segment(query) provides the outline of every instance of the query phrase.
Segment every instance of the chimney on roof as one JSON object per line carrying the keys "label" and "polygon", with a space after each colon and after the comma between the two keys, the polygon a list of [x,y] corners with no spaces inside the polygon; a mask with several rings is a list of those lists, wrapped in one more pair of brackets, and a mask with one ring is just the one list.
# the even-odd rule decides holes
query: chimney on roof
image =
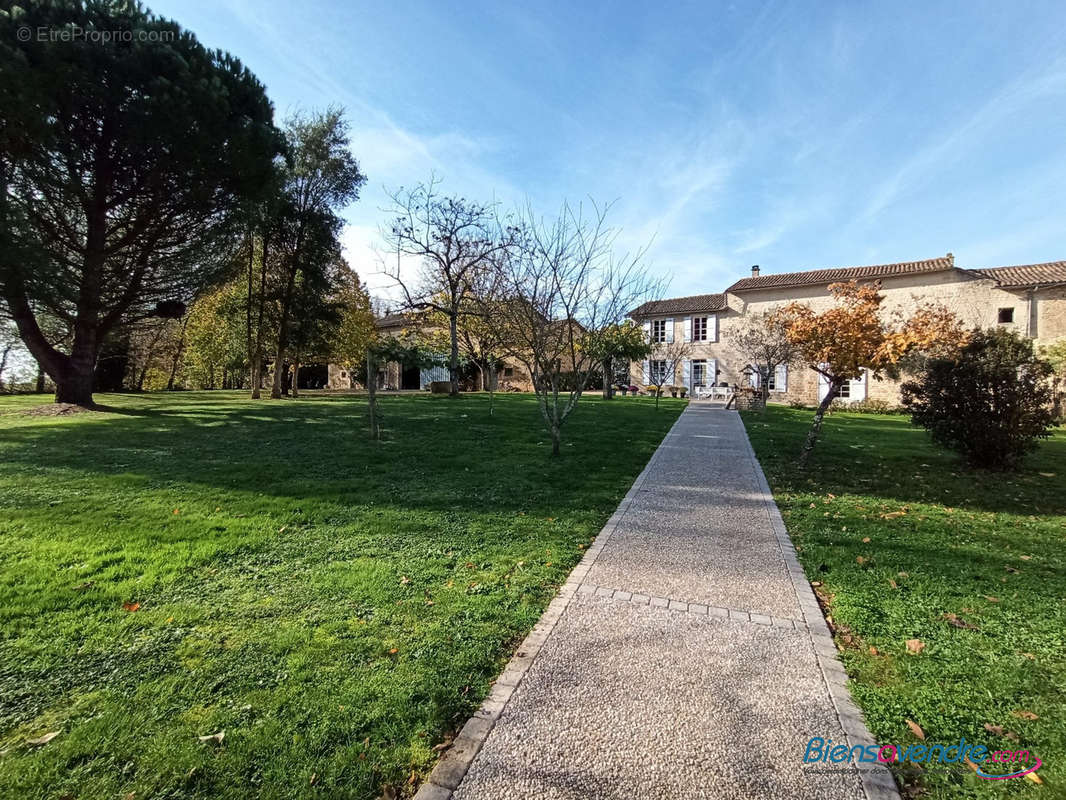
{"label": "chimney on roof", "polygon": [[760,265],[751,265],[751,277],[755,278],[760,276]]}
{"label": "chimney on roof", "polygon": [[951,265],[952,266],[954,266],[954,258],[953,253],[949,252],[945,255],[947,259]]}

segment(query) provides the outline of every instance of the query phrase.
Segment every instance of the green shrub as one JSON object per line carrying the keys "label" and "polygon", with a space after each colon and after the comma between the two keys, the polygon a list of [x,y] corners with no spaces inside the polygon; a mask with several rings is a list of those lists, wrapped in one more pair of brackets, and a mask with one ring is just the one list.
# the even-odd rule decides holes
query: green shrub
{"label": "green shrub", "polygon": [[953,359],[929,359],[916,380],[902,385],[903,404],[910,410],[912,423],[926,428],[936,442],[960,453],[970,466],[994,469],[1015,469],[1026,453],[1034,449],[1039,439],[1047,437],[1053,424],[1052,411],[1051,365],[1035,355],[1032,342],[1013,331],[994,328],[974,331],[970,340]]}
{"label": "green shrub", "polygon": [[830,411],[845,411],[858,413],[877,414],[892,414],[901,413],[906,410],[901,407],[893,405],[884,400],[876,399],[867,399],[860,401],[850,403],[836,398],[831,404]]}

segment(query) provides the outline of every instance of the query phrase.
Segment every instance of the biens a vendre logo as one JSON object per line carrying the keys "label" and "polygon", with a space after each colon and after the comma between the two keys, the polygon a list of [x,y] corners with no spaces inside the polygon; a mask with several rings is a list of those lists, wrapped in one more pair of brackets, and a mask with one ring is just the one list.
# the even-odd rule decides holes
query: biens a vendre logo
{"label": "biens a vendre logo", "polygon": [[813,737],[808,741],[803,763],[822,763],[845,764],[908,762],[921,765],[941,764],[945,765],[962,764],[970,766],[980,778],[991,780],[1001,780],[1031,776],[1042,766],[1041,760],[1027,750],[1003,750],[991,751],[986,746],[969,743],[964,739],[955,744],[877,745],[849,747],[845,744],[833,745],[832,739]]}

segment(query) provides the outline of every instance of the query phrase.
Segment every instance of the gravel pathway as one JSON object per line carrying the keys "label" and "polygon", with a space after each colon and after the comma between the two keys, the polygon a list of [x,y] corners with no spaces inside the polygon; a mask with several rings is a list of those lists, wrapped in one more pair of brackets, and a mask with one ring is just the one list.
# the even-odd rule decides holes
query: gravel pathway
{"label": "gravel pathway", "polygon": [[815,735],[850,745],[872,743],[857,708],[851,703],[828,630],[792,550],[738,415],[711,404],[690,403],[599,537],[495,685],[492,693],[418,793],[419,800],[587,799],[698,798],[817,798],[882,800],[898,796],[887,772],[881,767],[860,772],[843,764],[802,764],[807,741]]}

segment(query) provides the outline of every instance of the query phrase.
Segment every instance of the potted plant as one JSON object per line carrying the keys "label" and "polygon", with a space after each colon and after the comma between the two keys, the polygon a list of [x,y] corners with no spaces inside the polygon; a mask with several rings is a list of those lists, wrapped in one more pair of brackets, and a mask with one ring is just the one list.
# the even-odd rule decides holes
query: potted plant
{"label": "potted plant", "polygon": [[625,385],[620,385],[616,388],[621,392],[622,396],[626,396],[626,395],[628,391],[629,387]]}
{"label": "potted plant", "polygon": [[639,393],[639,388],[635,385],[630,385],[629,388],[630,393],[635,396]]}
{"label": "potted plant", "polygon": [[687,393],[687,387],[683,386],[679,387],[679,395],[681,398],[685,398]]}
{"label": "potted plant", "polygon": [[678,395],[678,387],[671,384],[668,388],[672,397],[676,398]]}

